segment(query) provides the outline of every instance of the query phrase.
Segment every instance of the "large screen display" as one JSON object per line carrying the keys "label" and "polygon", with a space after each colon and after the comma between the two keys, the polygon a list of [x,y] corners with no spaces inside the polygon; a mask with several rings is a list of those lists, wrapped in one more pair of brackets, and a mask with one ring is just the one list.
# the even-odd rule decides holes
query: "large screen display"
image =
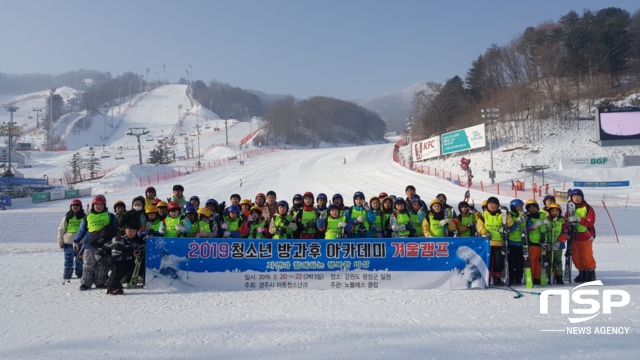
{"label": "large screen display", "polygon": [[640,144],[640,108],[632,108],[610,109],[599,109],[598,134],[598,139],[602,145],[616,146],[617,145],[633,145]]}

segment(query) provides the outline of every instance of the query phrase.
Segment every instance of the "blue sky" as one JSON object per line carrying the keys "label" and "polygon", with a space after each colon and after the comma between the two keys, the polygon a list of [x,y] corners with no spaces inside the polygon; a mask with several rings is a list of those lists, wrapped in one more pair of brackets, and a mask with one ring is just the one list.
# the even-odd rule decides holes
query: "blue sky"
{"label": "blue sky", "polygon": [[166,75],[173,82],[184,76],[189,64],[193,66],[193,78],[207,81],[214,79],[244,88],[279,94],[290,94],[300,98],[321,95],[345,99],[364,99],[400,90],[412,84],[443,80],[457,75],[464,76],[471,62],[492,43],[503,45],[528,26],[534,26],[546,20],[555,20],[572,9],[581,13],[583,8],[598,9],[608,6],[622,7],[632,13],[640,8],[638,1],[405,1],[347,0],[311,1],[277,0],[271,1],[245,0],[223,1],[37,1],[3,1],[0,29],[4,54],[0,58],[0,73],[58,73],[81,68],[108,71],[115,75],[130,70],[141,74],[150,67],[150,78],[162,77],[162,65],[166,64]]}

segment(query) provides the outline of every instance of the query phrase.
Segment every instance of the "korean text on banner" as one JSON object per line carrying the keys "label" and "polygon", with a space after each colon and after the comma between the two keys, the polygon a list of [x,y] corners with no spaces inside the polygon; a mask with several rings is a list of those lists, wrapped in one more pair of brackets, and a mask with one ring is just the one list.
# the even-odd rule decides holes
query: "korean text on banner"
{"label": "korean text on banner", "polygon": [[414,142],[410,145],[412,146],[413,160],[418,161],[440,156],[440,137],[436,136],[428,139],[417,142]]}
{"label": "korean text on banner", "polygon": [[483,124],[444,134],[442,136],[442,154],[446,154],[466,150],[484,147],[486,145],[485,130],[484,124]]}
{"label": "korean text on banner", "polygon": [[488,280],[489,244],[486,238],[474,238],[408,239],[354,239],[320,240],[224,239],[148,238],[146,249],[146,289],[176,288],[181,289],[195,288],[225,290],[312,289],[451,289],[485,288]]}

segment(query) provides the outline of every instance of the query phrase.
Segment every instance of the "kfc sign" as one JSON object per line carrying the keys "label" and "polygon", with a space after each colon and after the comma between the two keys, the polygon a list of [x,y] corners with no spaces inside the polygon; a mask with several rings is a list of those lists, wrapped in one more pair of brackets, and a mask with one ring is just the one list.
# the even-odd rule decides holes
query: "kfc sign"
{"label": "kfc sign", "polygon": [[440,137],[436,136],[419,142],[412,143],[412,149],[414,162],[424,160],[431,158],[436,157],[440,155]]}

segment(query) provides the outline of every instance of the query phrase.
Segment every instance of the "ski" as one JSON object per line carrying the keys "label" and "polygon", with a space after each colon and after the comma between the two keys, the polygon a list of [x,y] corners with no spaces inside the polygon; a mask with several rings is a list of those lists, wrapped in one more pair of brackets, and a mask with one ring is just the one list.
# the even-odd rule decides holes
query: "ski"
{"label": "ski", "polygon": [[503,245],[504,265],[502,274],[503,282],[505,286],[510,286],[509,279],[509,274],[508,251],[508,239],[509,229],[507,224],[507,220],[509,212],[507,208],[503,206],[500,209],[502,216],[502,231]]}
{"label": "ski", "polygon": [[539,221],[543,224],[547,226],[541,230],[541,241],[540,246],[541,250],[539,263],[540,261],[540,287],[547,287],[547,276],[549,265],[546,254],[549,248],[548,245],[546,233],[547,233],[547,227],[550,225],[547,219]]}
{"label": "ski", "polygon": [[[522,294],[538,295],[539,297],[542,293],[531,291],[519,290],[512,288],[509,286],[506,287],[489,286],[490,289],[494,289],[498,290],[509,291],[515,292],[517,295],[513,297],[515,298],[519,298],[525,296]],[[548,296],[552,296],[554,295],[550,295]]]}
{"label": "ski", "polygon": [[555,277],[557,274],[557,266],[555,263],[555,257],[554,259],[555,251],[553,248],[557,236],[556,231],[556,221],[557,220],[553,219],[551,225],[551,232],[550,251],[551,255],[550,256],[550,267],[548,275],[550,277],[549,282],[551,285],[556,284]]}
{"label": "ski", "polygon": [[[565,259],[564,282],[572,283],[571,277],[572,265],[572,252],[573,232],[573,228],[572,224],[567,223],[569,231],[569,235],[566,242]],[[571,216],[575,216],[575,205],[571,199],[567,203],[567,219]]]}
{"label": "ski", "polygon": [[528,288],[533,288],[533,279],[531,269],[531,265],[529,249],[529,242],[527,225],[528,219],[526,219],[526,215],[522,212],[521,216],[525,217],[524,224],[525,222],[524,228],[525,227],[524,231],[521,231],[522,240],[523,244],[524,268],[525,280],[525,286]]}

